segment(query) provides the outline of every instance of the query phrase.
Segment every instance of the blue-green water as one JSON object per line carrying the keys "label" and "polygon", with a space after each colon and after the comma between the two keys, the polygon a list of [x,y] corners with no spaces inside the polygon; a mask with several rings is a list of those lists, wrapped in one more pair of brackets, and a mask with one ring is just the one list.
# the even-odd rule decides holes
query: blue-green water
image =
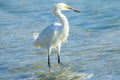
{"label": "blue-green water", "polygon": [[[65,0],[67,1],[61,0],[52,0],[48,1],[44,0],[0,0],[0,80],[119,80],[120,78],[120,0]],[[80,14],[69,11],[64,11],[64,13],[68,18],[70,26],[70,34],[68,40],[68,42],[62,45],[61,54],[61,61],[63,64],[62,66],[58,66],[57,61],[57,55],[54,49],[52,52],[51,57],[51,64],[52,68],[49,71],[47,64],[47,51],[43,49],[37,49],[32,46],[34,41],[32,37],[34,32],[40,32],[47,26],[52,23],[58,19],[52,14],[52,9],[53,5],[58,2],[64,2],[71,6],[76,8],[82,12]]]}

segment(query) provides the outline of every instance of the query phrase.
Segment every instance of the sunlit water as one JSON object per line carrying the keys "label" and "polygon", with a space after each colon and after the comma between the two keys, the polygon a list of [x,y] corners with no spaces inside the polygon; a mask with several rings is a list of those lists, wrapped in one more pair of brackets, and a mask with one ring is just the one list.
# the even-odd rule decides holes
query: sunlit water
{"label": "sunlit water", "polygon": [[[120,78],[120,0],[68,0],[64,1],[58,0],[52,0],[48,1],[44,0],[0,0],[0,80],[119,80]],[[47,63],[47,51],[43,49],[37,49],[32,46],[34,41],[32,36],[34,32],[40,32],[47,26],[58,19],[52,14],[52,10],[53,4],[58,2],[64,2],[76,8],[81,11],[81,14],[69,11],[64,11],[68,18],[70,26],[70,34],[68,40],[68,42],[62,45],[61,54],[61,61],[63,65],[57,65],[57,57],[55,49],[52,51],[51,58],[51,69],[48,68]]]}

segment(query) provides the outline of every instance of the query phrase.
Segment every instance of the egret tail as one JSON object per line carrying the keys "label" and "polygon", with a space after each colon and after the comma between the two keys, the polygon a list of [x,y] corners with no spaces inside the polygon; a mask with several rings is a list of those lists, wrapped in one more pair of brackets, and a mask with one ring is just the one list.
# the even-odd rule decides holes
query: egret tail
{"label": "egret tail", "polygon": [[33,35],[34,40],[36,40],[38,38],[39,34],[38,32],[34,32]]}

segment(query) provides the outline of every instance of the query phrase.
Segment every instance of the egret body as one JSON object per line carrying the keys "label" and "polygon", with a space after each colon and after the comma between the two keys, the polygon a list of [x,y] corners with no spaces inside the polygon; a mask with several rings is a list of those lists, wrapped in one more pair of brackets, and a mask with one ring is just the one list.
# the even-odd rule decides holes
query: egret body
{"label": "egret body", "polygon": [[50,56],[52,48],[56,48],[56,49],[58,53],[58,63],[60,63],[60,51],[62,42],[67,41],[67,40],[69,33],[69,24],[67,19],[65,15],[60,12],[63,10],[71,10],[76,12],[80,12],[79,11],[72,8],[67,5],[68,4],[63,3],[59,3],[55,5],[53,11],[54,14],[59,18],[61,23],[54,23],[44,29],[39,35],[36,39],[34,43],[34,46],[40,48],[46,48],[48,51],[48,65],[50,68]]}

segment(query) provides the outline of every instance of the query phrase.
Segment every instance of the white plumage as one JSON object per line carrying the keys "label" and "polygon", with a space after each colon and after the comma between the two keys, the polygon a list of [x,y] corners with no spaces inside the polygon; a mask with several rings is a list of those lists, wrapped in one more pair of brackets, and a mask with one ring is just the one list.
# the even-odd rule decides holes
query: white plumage
{"label": "white plumage", "polygon": [[60,19],[61,23],[62,24],[58,23],[54,23],[44,29],[38,37],[37,35],[39,34],[36,34],[34,35],[36,39],[34,43],[34,46],[38,48],[46,48],[48,51],[48,64],[50,68],[50,56],[51,50],[52,48],[56,48],[58,53],[58,63],[60,63],[60,58],[59,54],[60,54],[61,43],[68,40],[67,39],[67,38],[69,34],[69,24],[67,19],[66,16],[61,13],[61,10],[72,10],[78,12],[80,12],[76,10],[72,8],[71,8],[67,5],[64,3],[59,3],[55,5],[53,11],[56,16]]}
{"label": "white plumage", "polygon": [[55,23],[51,25],[44,29],[38,37],[34,43],[34,46],[40,48],[48,48],[50,45],[51,48],[55,48],[61,44],[61,42],[65,41],[67,37],[68,36],[62,34],[65,33],[62,29],[61,25],[62,26],[60,23]]}
{"label": "white plumage", "polygon": [[35,41],[39,36],[39,33],[38,32],[34,32],[36,33],[33,33],[33,37]]}

